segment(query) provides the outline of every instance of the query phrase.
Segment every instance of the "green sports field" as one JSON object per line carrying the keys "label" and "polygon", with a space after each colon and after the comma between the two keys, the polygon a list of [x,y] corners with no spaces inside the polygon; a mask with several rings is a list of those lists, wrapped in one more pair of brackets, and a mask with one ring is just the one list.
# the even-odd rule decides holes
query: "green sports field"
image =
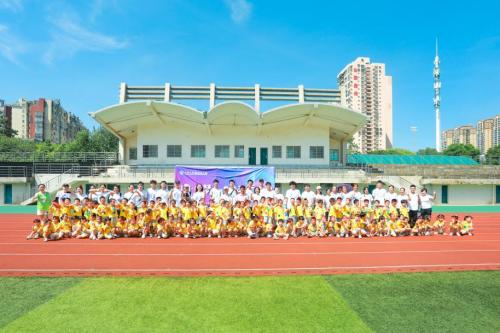
{"label": "green sports field", "polygon": [[66,332],[70,331],[139,332],[336,332],[500,332],[500,271],[477,271],[473,272],[317,276],[172,278],[168,277],[134,278],[108,277],[98,278],[64,278],[16,277],[0,278],[0,291],[1,303],[0,330],[6,332]]}

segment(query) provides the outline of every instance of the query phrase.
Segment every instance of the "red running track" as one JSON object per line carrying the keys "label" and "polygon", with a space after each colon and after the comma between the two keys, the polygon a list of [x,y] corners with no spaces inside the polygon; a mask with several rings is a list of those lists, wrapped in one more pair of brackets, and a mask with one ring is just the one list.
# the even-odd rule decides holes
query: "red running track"
{"label": "red running track", "polygon": [[463,237],[437,236],[419,237],[346,239],[342,238],[311,239],[303,238],[284,240],[235,238],[227,239],[130,239],[101,240],[97,241],[70,239],[51,242],[24,239],[30,231],[32,215],[0,215],[0,276],[87,276],[110,275],[124,276],[147,275],[199,276],[221,275],[238,276],[289,274],[333,274],[476,270],[500,270],[500,214],[474,214],[475,235]]}

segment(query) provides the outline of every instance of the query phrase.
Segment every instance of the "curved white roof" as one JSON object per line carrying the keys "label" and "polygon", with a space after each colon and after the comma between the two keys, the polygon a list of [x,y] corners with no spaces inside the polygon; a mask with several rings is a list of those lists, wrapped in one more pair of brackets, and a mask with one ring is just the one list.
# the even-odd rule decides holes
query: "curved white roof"
{"label": "curved white roof", "polygon": [[350,137],[366,123],[367,117],[360,113],[338,105],[322,103],[308,103],[290,104],[259,113],[249,105],[241,102],[230,102],[220,103],[207,112],[202,112],[188,106],[169,102],[149,101],[137,101],[124,103],[110,106],[97,111],[90,114],[96,121],[119,137],[126,137],[133,133],[139,124],[149,122],[158,122],[165,125],[170,122],[196,126],[208,126],[215,131],[220,127],[229,126],[236,126],[262,128],[277,126],[290,126],[295,124],[305,126],[328,126],[332,136],[341,139]]}

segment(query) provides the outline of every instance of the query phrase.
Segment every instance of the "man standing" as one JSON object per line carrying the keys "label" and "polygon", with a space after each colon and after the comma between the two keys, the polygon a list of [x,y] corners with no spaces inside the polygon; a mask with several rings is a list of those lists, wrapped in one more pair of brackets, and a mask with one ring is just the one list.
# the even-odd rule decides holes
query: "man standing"
{"label": "man standing", "polygon": [[220,203],[221,195],[222,195],[222,191],[219,187],[219,182],[216,178],[213,182],[213,185],[209,192],[210,198],[211,199],[213,199],[217,204]]}
{"label": "man standing", "polygon": [[355,199],[360,200],[362,195],[359,191],[359,187],[358,184],[352,184],[352,189],[347,195],[347,197],[351,199],[351,202],[354,202]]}
{"label": "man standing", "polygon": [[384,205],[386,193],[386,189],[382,187],[385,185],[384,182],[383,182],[379,180],[376,184],[376,188],[374,190],[373,188],[372,195],[374,200],[378,200],[380,205]]}
{"label": "man standing", "polygon": [[409,213],[409,221],[411,228],[413,228],[415,224],[416,220],[418,216],[420,200],[419,201],[419,196],[416,192],[416,186],[412,184],[410,187],[410,191],[408,195]]}
{"label": "man standing", "polygon": [[170,199],[175,201],[177,207],[180,207],[180,203],[182,198],[182,192],[180,188],[180,181],[178,180],[175,181],[174,190],[173,188],[171,192],[170,190]]}
{"label": "man standing", "polygon": [[158,189],[156,193],[156,197],[160,197],[162,202],[168,203],[168,197],[169,193],[167,189],[167,185],[166,181],[162,181],[160,184],[160,189]]}
{"label": "man standing", "polygon": [[311,189],[310,184],[306,184],[305,183],[304,190],[302,193],[302,199],[307,199],[308,203],[308,206],[311,207],[314,205],[315,201],[315,193],[311,191]]}
{"label": "man standing", "polygon": [[157,193],[157,181],[155,180],[151,180],[150,182],[150,186],[147,190],[147,199],[149,203],[151,200],[156,201]]}
{"label": "man standing", "polygon": [[[223,188],[228,188],[227,194],[232,200],[237,194],[237,189],[235,183],[235,182],[232,178],[229,182],[229,186],[228,187],[226,186]],[[226,198],[225,200],[227,201]]]}
{"label": "man standing", "polygon": [[292,199],[297,200],[300,196],[300,192],[296,187],[296,182],[294,181],[292,181],[288,184],[290,185],[290,189],[287,190],[285,195],[286,199],[286,207],[289,208],[290,206],[290,200]]}
{"label": "man standing", "polygon": [[275,192],[272,188],[272,184],[270,182],[266,182],[265,184],[265,188],[261,190],[260,194],[261,194],[262,197],[269,198],[274,198],[275,196]]}

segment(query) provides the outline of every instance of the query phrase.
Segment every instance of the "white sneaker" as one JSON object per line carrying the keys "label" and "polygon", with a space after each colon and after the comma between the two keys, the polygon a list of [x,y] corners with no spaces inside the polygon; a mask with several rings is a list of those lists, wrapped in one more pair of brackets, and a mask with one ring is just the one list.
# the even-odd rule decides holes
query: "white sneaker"
{"label": "white sneaker", "polygon": [[140,237],[143,239],[147,238],[146,237],[146,235],[144,234]]}

